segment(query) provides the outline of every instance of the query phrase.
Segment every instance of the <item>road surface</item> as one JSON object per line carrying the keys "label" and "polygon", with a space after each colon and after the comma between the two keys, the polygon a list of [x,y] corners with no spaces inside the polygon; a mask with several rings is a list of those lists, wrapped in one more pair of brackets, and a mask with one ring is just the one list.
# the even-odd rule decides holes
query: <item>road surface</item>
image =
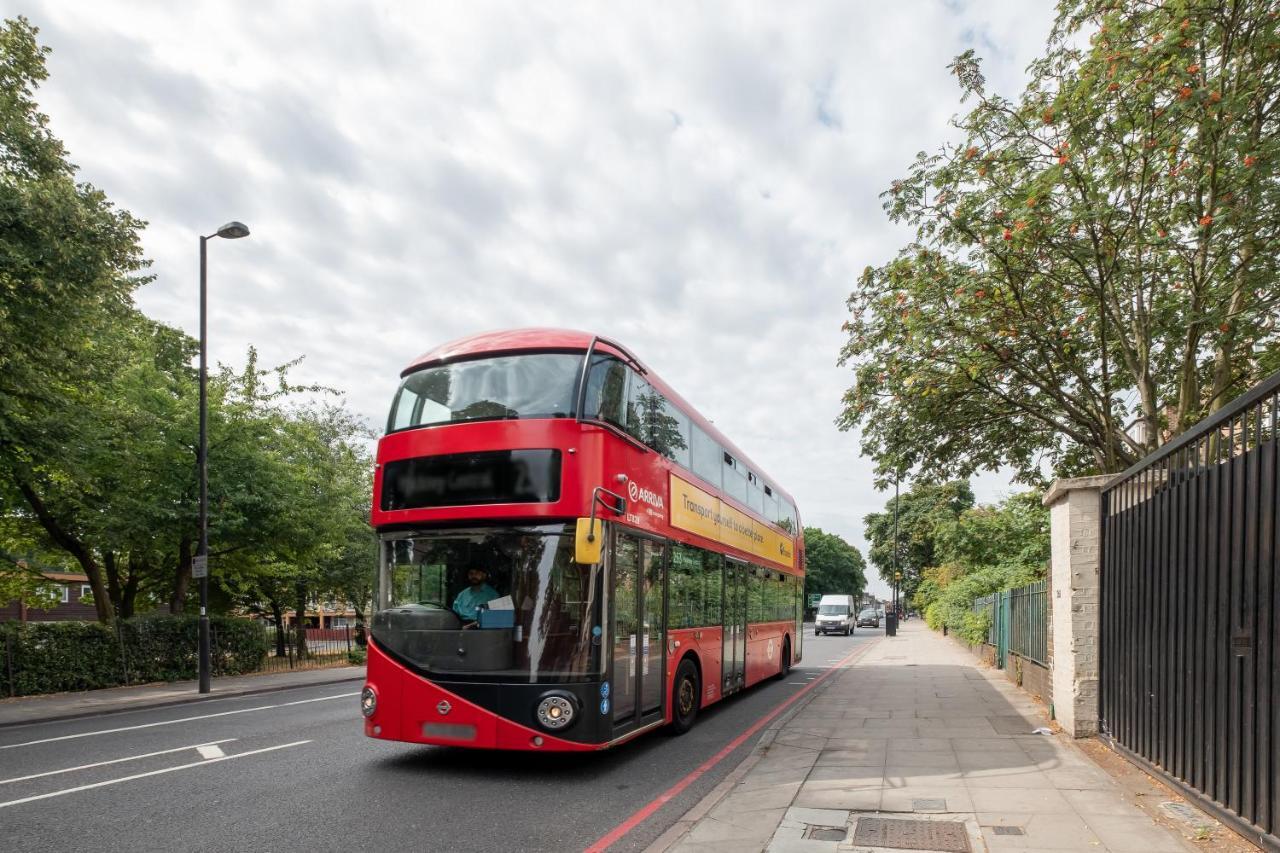
{"label": "road surface", "polygon": [[[853,637],[814,637],[810,627],[804,641],[805,659],[785,681],[772,680],[704,711],[693,731],[680,738],[651,733],[619,748],[598,754],[496,753],[383,742],[364,738],[358,707],[359,682],[305,688],[0,730],[0,822],[8,851],[86,850],[103,851],[338,849],[488,851],[580,851],[621,824],[858,646],[882,632],[862,629]],[[609,850],[641,851],[727,775],[754,747],[759,731],[667,803],[622,836]]]}

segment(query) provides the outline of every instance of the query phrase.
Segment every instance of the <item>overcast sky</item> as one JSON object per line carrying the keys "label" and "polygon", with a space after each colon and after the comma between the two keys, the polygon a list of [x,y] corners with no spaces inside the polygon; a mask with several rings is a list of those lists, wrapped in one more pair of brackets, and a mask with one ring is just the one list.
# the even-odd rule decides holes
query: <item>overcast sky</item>
{"label": "overcast sky", "polygon": [[[1013,95],[1042,46],[1053,16],[1049,0],[757,3],[398,3],[95,2],[21,3],[53,53],[39,101],[86,179],[150,224],[142,240],[157,279],[137,295],[148,315],[197,333],[197,237],[234,218],[249,224],[250,239],[210,244],[210,338],[213,359],[239,364],[251,343],[269,364],[306,356],[296,378],[341,388],[353,409],[380,426],[401,368],[437,343],[477,331],[526,325],[580,327],[626,343],[796,498],[804,523],[839,533],[865,551],[861,518],[884,505],[854,436],[832,426],[851,374],[836,366],[847,295],[863,267],[887,261],[911,235],[887,222],[878,196],[915,156],[952,136],[947,119],[963,107],[946,65],[958,52],[976,47],[993,88]],[[1006,478],[992,474],[974,482],[981,501],[1012,492]]]}

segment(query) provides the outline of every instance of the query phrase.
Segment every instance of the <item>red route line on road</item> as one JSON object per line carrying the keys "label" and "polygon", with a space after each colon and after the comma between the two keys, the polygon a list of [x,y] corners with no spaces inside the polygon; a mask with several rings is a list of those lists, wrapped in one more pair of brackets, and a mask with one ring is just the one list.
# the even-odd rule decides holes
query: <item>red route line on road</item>
{"label": "red route line on road", "polygon": [[749,728],[679,781],[641,808],[612,830],[585,848],[585,853],[601,853],[620,840],[663,806],[679,795],[689,786],[740,746],[755,733],[806,694],[842,668],[877,644],[873,641],[856,648],[826,672],[768,712]]}

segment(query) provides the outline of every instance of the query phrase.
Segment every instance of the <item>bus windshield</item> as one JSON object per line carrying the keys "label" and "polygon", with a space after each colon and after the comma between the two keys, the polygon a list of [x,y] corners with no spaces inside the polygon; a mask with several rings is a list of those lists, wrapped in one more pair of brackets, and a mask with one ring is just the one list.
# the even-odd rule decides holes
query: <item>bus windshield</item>
{"label": "bus windshield", "polygon": [[464,361],[425,368],[405,376],[395,396],[387,424],[387,432],[424,426],[461,421],[526,418],[573,417],[576,384],[582,365],[582,355],[570,353],[531,353]]}
{"label": "bus windshield", "polygon": [[516,529],[489,529],[397,535],[384,539],[379,601],[382,609],[374,618],[373,637],[384,646],[434,676],[491,676],[530,682],[598,677],[601,670],[600,574],[597,567],[574,563],[574,531],[562,524]]}

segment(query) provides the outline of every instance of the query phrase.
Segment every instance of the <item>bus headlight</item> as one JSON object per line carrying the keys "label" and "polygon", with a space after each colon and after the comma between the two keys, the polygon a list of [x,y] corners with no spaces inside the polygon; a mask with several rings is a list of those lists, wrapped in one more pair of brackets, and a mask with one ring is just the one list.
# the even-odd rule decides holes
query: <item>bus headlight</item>
{"label": "bus headlight", "polygon": [[361,693],[360,703],[362,714],[367,718],[372,717],[376,711],[377,705],[377,697],[375,691],[370,686],[365,686]]}
{"label": "bus headlight", "polygon": [[535,715],[539,725],[548,730],[557,731],[567,728],[574,720],[577,714],[576,705],[571,695],[566,693],[553,693],[543,697],[537,705]]}

